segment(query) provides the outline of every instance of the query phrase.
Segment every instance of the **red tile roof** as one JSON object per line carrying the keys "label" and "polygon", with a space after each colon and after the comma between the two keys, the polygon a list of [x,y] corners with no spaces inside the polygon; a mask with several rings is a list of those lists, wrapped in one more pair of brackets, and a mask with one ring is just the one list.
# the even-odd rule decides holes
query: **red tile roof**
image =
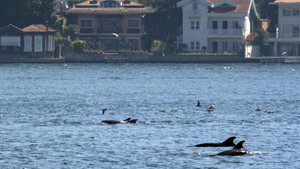
{"label": "red tile roof", "polygon": [[77,4],[76,3],[76,7],[96,7],[99,5],[97,4],[91,4],[90,1],[84,1],[84,2]]}
{"label": "red tile roof", "polygon": [[[89,3],[93,0],[87,0],[89,1],[85,1],[76,5],[76,7],[98,7],[98,4],[96,3],[97,4]],[[141,3],[137,2],[131,2],[131,0],[129,4],[123,4],[124,7],[143,7],[145,6]],[[99,2],[105,1],[103,0],[96,0]],[[121,0],[121,2],[123,2],[126,0]]]}
{"label": "red tile roof", "polygon": [[275,0],[274,3],[300,3],[300,0]]}
{"label": "red tile roof", "polygon": [[[80,13],[107,14],[131,14],[148,13],[152,13],[154,12],[153,8],[149,7],[145,7],[144,4],[138,2],[128,1],[130,3],[124,3],[123,6],[122,6],[118,8],[103,8],[98,6],[100,5],[96,4],[93,4],[89,3],[93,0],[89,0],[85,1],[76,5],[77,8],[69,8],[71,9],[67,10],[67,13]],[[106,1],[104,0],[96,0],[99,2]],[[120,0],[121,2],[125,2],[127,0]]]}
{"label": "red tile roof", "polygon": [[97,14],[129,14],[148,13],[152,13],[155,11],[151,8],[72,8],[68,10],[67,13],[90,13]]}
{"label": "red tile roof", "polygon": [[24,32],[56,32],[56,30],[48,26],[48,28],[47,30],[47,26],[42,24],[33,24],[29,26],[24,28],[23,29]]}
{"label": "red tile roof", "polygon": [[[247,13],[249,9],[251,1],[252,0],[228,0],[236,4],[236,7],[219,7],[211,8],[210,11],[212,13]],[[214,4],[218,3],[222,1],[225,1],[223,0],[208,0],[206,1]]]}
{"label": "red tile roof", "polygon": [[144,7],[144,5],[140,3],[136,2],[130,2],[130,4],[124,4],[125,7]]}

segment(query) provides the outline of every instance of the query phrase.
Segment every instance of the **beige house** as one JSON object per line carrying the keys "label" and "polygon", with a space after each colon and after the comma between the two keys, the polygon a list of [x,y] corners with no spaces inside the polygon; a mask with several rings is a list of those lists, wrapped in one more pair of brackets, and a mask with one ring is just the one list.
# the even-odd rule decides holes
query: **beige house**
{"label": "beige house", "polygon": [[78,36],[82,39],[96,46],[100,46],[100,49],[104,51],[115,51],[119,50],[121,45],[125,43],[129,44],[131,50],[142,50],[142,45],[141,38],[144,33],[144,17],[148,14],[155,12],[151,7],[145,7],[142,3],[125,0],[89,0],[76,5],[75,8],[71,8],[66,11],[67,15],[69,15],[69,18],[73,18],[72,22],[79,27],[79,32]]}

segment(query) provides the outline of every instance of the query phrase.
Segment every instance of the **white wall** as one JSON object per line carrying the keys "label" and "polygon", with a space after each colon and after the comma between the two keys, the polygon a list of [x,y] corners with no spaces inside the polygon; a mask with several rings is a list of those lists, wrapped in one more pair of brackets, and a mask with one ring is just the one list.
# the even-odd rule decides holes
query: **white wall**
{"label": "white wall", "polygon": [[[200,43],[200,51],[202,47],[205,46],[207,47],[207,33],[208,35],[207,28],[207,17],[208,7],[205,5],[199,2],[198,3],[198,9],[194,14],[193,7],[193,3],[191,2],[182,7],[183,17],[183,43],[188,45],[188,49],[190,49],[191,41],[199,41]],[[199,30],[195,29],[192,30],[191,27],[191,23],[189,22],[193,21],[191,20],[196,21],[198,20],[200,22],[200,26]]]}
{"label": "white wall", "polygon": [[[221,40],[236,41],[237,38],[240,38],[241,43],[246,36],[250,34],[251,28],[250,20],[246,13],[232,13],[234,14],[228,13],[220,13],[214,14],[208,13],[208,6],[200,1],[190,1],[190,2],[182,6],[183,18],[183,34],[182,38],[183,40],[183,44],[187,45],[189,51],[191,51],[191,41],[200,42],[200,51],[204,47],[208,47],[208,51],[212,51],[209,49],[211,46],[211,40],[212,36],[209,35],[209,30],[207,30],[211,28],[211,20],[218,20],[219,22],[218,28],[221,29],[221,25],[223,20],[225,21],[229,21],[228,29],[232,29],[232,21],[234,20],[238,21],[243,31],[243,35],[238,36],[234,35],[235,36],[223,35],[225,36],[220,35]],[[191,21],[200,21],[200,30],[195,29],[191,29]],[[198,5],[198,10],[196,11],[193,10],[193,3],[197,3]]]}
{"label": "white wall", "polygon": [[298,8],[300,11],[300,3],[296,4],[290,5],[281,5],[280,3],[279,7],[278,16],[278,21],[279,33],[282,37],[282,33],[284,33],[284,31],[287,31],[283,29],[284,25],[295,26],[300,26],[300,16],[283,16],[283,8],[290,8],[288,9]]}

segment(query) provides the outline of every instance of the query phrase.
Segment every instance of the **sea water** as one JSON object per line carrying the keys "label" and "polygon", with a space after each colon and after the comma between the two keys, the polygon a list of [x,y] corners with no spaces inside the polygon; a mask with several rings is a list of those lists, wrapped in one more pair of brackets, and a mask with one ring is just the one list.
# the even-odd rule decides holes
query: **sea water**
{"label": "sea water", "polygon": [[[268,168],[299,168],[300,164],[299,142],[300,112],[300,65],[278,64],[67,64],[0,64],[0,168],[156,168]],[[251,155],[234,157],[230,156],[210,156],[232,148],[228,147],[210,148],[197,148],[190,145],[208,142],[221,142],[232,136],[237,136],[235,143],[245,139],[244,148],[255,153]],[[100,124],[102,120],[123,120],[130,117],[139,119],[136,124],[127,124],[105,125]],[[216,108],[209,114],[207,109],[211,104]],[[202,107],[196,107],[198,99],[201,103]],[[258,106],[262,107],[262,111],[255,111]],[[269,115],[265,110],[273,111]],[[102,115],[104,108],[108,110]]]}

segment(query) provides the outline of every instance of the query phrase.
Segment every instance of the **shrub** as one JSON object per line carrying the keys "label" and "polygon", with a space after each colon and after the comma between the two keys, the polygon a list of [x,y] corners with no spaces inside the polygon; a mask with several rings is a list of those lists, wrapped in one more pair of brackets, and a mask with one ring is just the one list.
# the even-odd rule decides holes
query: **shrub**
{"label": "shrub", "polygon": [[81,40],[77,39],[78,40],[73,41],[71,45],[72,49],[72,52],[75,53],[84,53],[84,50],[86,45],[86,41]]}
{"label": "shrub", "polygon": [[59,47],[61,44],[62,50],[61,52],[62,56],[64,56],[70,52],[70,49],[71,41],[70,41],[65,38],[59,35],[61,34],[57,33],[57,35],[55,37],[56,50],[55,53],[56,56],[59,56]]}
{"label": "shrub", "polygon": [[154,55],[158,55],[162,56],[165,55],[167,48],[167,44],[165,42],[158,40],[154,40],[152,44],[151,51]]}

